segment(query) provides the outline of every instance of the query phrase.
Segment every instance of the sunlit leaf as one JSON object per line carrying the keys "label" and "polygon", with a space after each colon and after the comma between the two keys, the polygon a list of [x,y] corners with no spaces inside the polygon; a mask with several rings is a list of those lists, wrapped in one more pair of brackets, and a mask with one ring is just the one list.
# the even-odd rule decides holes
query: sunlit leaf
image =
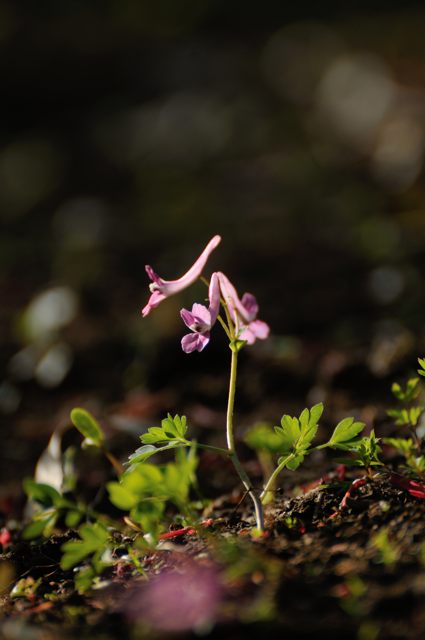
{"label": "sunlit leaf", "polygon": [[83,436],[92,442],[96,447],[101,447],[104,440],[104,433],[96,419],[86,410],[81,408],[74,408],[71,412],[70,416],[73,424],[80,432]]}

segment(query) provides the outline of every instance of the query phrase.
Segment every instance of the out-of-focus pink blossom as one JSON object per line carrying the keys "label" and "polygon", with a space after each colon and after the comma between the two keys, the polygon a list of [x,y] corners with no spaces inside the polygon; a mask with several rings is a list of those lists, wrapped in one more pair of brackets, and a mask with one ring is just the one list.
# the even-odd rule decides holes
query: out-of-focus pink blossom
{"label": "out-of-focus pink blossom", "polygon": [[11,540],[11,535],[7,528],[2,528],[0,532],[0,544],[3,548],[3,552],[4,551],[9,547]]}
{"label": "out-of-focus pink blossom", "polygon": [[182,339],[182,348],[185,353],[190,353],[196,350],[201,352],[208,343],[210,338],[210,330],[215,323],[219,312],[220,302],[220,289],[217,275],[215,272],[211,278],[209,289],[209,305],[208,309],[203,305],[196,303],[192,306],[192,311],[183,308],[180,313],[183,320],[192,333],[185,335]]}
{"label": "out-of-focus pink blossom", "polygon": [[241,301],[234,286],[224,274],[219,271],[218,276],[221,292],[230,314],[232,320],[235,324],[239,339],[244,340],[249,344],[253,344],[258,339],[265,339],[268,337],[270,330],[269,326],[264,322],[256,319],[259,309],[256,299],[252,294],[246,292],[243,296]]}
{"label": "out-of-focus pink blossom", "polygon": [[147,304],[142,310],[143,317],[146,317],[152,309],[156,308],[164,299],[179,292],[188,287],[197,280],[200,276],[209,257],[213,250],[217,247],[221,240],[220,236],[216,234],[209,242],[198,258],[189,270],[180,278],[176,280],[167,281],[158,276],[151,266],[146,265],[146,271],[149,277],[152,281],[150,287],[151,295]]}
{"label": "out-of-focus pink blossom", "polygon": [[193,563],[186,567],[181,573],[169,571],[164,572],[136,591],[131,592],[125,602],[124,608],[130,621],[141,622],[158,631],[170,632],[199,631],[214,622],[222,596],[220,583],[215,569]]}

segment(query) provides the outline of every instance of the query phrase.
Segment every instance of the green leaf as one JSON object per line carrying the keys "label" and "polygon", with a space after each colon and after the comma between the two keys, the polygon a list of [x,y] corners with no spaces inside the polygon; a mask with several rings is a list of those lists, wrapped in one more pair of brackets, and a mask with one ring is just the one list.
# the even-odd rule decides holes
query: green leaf
{"label": "green leaf", "polygon": [[126,471],[121,477],[119,484],[124,487],[129,492],[140,498],[152,497],[153,496],[163,495],[163,473],[161,469],[155,465],[145,463],[134,466]]}
{"label": "green leaf", "polygon": [[39,503],[44,507],[58,506],[62,503],[63,499],[62,495],[57,490],[51,486],[46,484],[36,482],[30,478],[26,478],[23,482],[23,488],[29,498]]}
{"label": "green leaf", "polygon": [[302,463],[304,460],[305,455],[296,455],[295,457],[288,462],[285,466],[289,469],[293,471],[297,469]]}
{"label": "green leaf", "polygon": [[327,445],[332,446],[348,442],[357,436],[364,428],[365,424],[361,422],[354,422],[354,418],[348,417],[339,422],[334,431]]}
{"label": "green leaf", "polygon": [[279,453],[282,449],[282,440],[279,434],[275,432],[269,424],[265,423],[257,423],[247,431],[244,438],[244,442],[251,448],[258,451],[267,451],[271,453]]}
{"label": "green leaf", "polygon": [[288,415],[284,415],[281,420],[281,427],[275,427],[275,432],[281,437],[282,447],[282,451],[291,451],[295,446],[300,436],[301,432],[299,422],[297,418]]}
{"label": "green leaf", "polygon": [[413,400],[419,395],[420,391],[419,384],[420,378],[415,377],[408,380],[404,390],[399,383],[392,383],[391,390],[395,397],[402,403],[407,404]]}
{"label": "green leaf", "polygon": [[168,450],[180,448],[185,448],[191,445],[180,442],[172,441],[168,444],[160,447],[156,447],[151,445],[147,445],[140,447],[129,457],[129,462],[125,464],[136,465],[134,464],[142,463],[149,459],[152,456],[158,453]]}
{"label": "green leaf", "polygon": [[318,429],[318,422],[323,412],[324,407],[322,403],[314,406],[311,410],[305,409],[300,416],[301,430],[299,441],[296,448],[300,453],[308,449],[316,434]]}
{"label": "green leaf", "polygon": [[187,421],[185,416],[181,416],[175,415],[174,418],[169,413],[167,417],[161,421],[161,427],[150,427],[147,433],[142,435],[141,438],[142,443],[151,445],[169,442],[179,442],[184,439],[187,429]]}
{"label": "green leaf", "polygon": [[42,536],[48,537],[53,529],[58,518],[58,513],[56,509],[43,512],[34,517],[32,522],[26,526],[22,534],[23,540],[31,540]]}
{"label": "green leaf", "polygon": [[80,595],[84,595],[86,593],[92,588],[96,575],[94,568],[90,566],[86,566],[77,571],[74,578],[75,586],[76,590]]}
{"label": "green leaf", "polygon": [[414,446],[412,438],[395,438],[387,437],[383,438],[383,442],[388,445],[393,447],[405,455],[410,453],[414,450]]}
{"label": "green leaf", "polygon": [[80,511],[76,510],[72,510],[68,511],[65,517],[65,523],[67,527],[71,528],[75,528],[80,522],[83,516],[83,515]]}
{"label": "green leaf", "polygon": [[61,549],[64,553],[61,560],[60,565],[63,570],[67,570],[79,563],[87,557],[104,549],[109,538],[109,533],[102,525],[98,523],[92,524],[83,524],[79,529],[80,540],[71,540],[62,545]]}
{"label": "green leaf", "polygon": [[275,427],[276,434],[280,437],[281,443],[279,448],[279,452],[294,452],[300,459],[297,463],[292,460],[291,465],[295,468],[302,462],[303,458],[308,451],[318,429],[318,422],[323,412],[323,403],[312,406],[311,410],[306,408],[301,413],[299,418],[283,415],[281,422],[281,427]]}
{"label": "green leaf", "polygon": [[163,530],[163,516],[165,508],[165,502],[157,500],[158,501],[142,501],[138,503],[138,505],[131,510],[131,518],[134,522],[138,523],[145,532],[150,534],[155,538],[157,537],[161,530]]}
{"label": "green leaf", "polygon": [[181,416],[175,415],[173,420],[177,430],[177,432],[180,437],[184,437],[186,433],[187,429],[187,421],[186,416]]}
{"label": "green leaf", "polygon": [[310,413],[310,425],[316,425],[319,421],[322,415],[324,410],[324,406],[323,403],[318,403],[311,408]]}
{"label": "green leaf", "polygon": [[112,504],[118,508],[127,511],[131,509],[137,504],[139,500],[138,496],[131,492],[126,487],[121,484],[117,482],[110,482],[106,484],[109,494],[109,498]]}
{"label": "green leaf", "polygon": [[96,419],[86,410],[81,408],[74,408],[71,412],[70,416],[73,424],[85,438],[92,442],[96,447],[101,447],[104,440],[104,433]]}
{"label": "green leaf", "polygon": [[299,422],[301,426],[301,430],[305,430],[308,426],[310,418],[310,414],[309,409],[305,408],[300,415],[299,420]]}

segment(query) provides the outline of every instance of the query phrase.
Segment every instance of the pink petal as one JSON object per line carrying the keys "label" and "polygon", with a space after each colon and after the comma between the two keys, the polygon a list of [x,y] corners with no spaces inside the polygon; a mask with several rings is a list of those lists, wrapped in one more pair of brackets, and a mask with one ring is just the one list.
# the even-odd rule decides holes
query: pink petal
{"label": "pink petal", "polygon": [[162,280],[156,273],[150,265],[145,265],[145,269],[149,277],[152,281],[154,283],[159,286],[162,282]]}
{"label": "pink petal", "polygon": [[258,320],[252,322],[248,325],[243,328],[239,335],[239,339],[246,340],[249,345],[254,344],[257,339],[265,339],[268,337],[270,330],[269,326],[265,322]]}
{"label": "pink petal", "polygon": [[270,332],[270,328],[268,324],[260,320],[256,320],[250,323],[250,329],[254,334],[257,339],[264,339],[268,338]]}
{"label": "pink petal", "polygon": [[218,275],[221,291],[233,322],[237,323],[237,313],[240,317],[247,324],[250,320],[250,319],[245,308],[240,300],[235,288],[226,276],[222,273],[218,271]]}
{"label": "pink petal", "polygon": [[209,310],[203,305],[195,303],[192,308],[192,311],[188,311],[187,309],[182,309],[180,312],[181,317],[188,328],[195,332],[205,333],[207,331],[211,328],[211,318]]}
{"label": "pink petal", "polygon": [[181,344],[182,348],[185,353],[191,353],[196,350],[200,352],[205,348],[209,341],[209,333],[205,334],[195,333],[191,333],[186,335],[182,339]]}
{"label": "pink petal", "polygon": [[145,317],[149,314],[151,310],[157,307],[166,297],[164,294],[158,291],[154,291],[151,295],[148,302],[144,308],[142,310],[142,316]]}
{"label": "pink petal", "polygon": [[255,297],[249,293],[245,293],[242,298],[241,302],[247,313],[250,321],[254,320],[258,314],[259,308],[258,304]]}
{"label": "pink petal", "polygon": [[198,322],[204,324],[210,328],[211,326],[211,315],[209,310],[203,305],[198,303],[194,303],[192,307],[192,313]]}
{"label": "pink petal", "polygon": [[185,309],[181,309],[180,314],[183,321],[188,328],[191,329],[195,326],[196,322],[194,316],[189,310]]}
{"label": "pink petal", "polygon": [[219,313],[220,307],[220,289],[218,275],[217,273],[213,273],[211,277],[209,288],[209,298],[210,326],[212,327],[215,323],[217,319]]}
{"label": "pink petal", "polygon": [[254,333],[250,330],[249,326],[244,326],[240,332],[238,336],[240,340],[244,340],[245,341],[250,345],[254,344],[256,339]]}

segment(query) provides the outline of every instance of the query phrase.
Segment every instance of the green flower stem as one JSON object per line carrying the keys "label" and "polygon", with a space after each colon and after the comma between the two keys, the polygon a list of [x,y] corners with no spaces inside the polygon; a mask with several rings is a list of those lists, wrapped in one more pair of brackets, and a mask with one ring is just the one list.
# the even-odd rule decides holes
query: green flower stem
{"label": "green flower stem", "polygon": [[226,428],[227,444],[230,457],[244,487],[252,500],[254,505],[257,528],[260,532],[264,532],[264,523],[263,508],[261,502],[255,493],[250,480],[243,468],[237,455],[235,447],[233,423],[234,404],[236,388],[237,368],[238,351],[236,346],[231,343],[232,354],[227,412]]}
{"label": "green flower stem", "polygon": [[283,459],[280,463],[276,468],[265,485],[260,497],[262,504],[265,504],[269,492],[272,491],[277,477],[290,461],[295,457],[293,453],[291,453]]}

